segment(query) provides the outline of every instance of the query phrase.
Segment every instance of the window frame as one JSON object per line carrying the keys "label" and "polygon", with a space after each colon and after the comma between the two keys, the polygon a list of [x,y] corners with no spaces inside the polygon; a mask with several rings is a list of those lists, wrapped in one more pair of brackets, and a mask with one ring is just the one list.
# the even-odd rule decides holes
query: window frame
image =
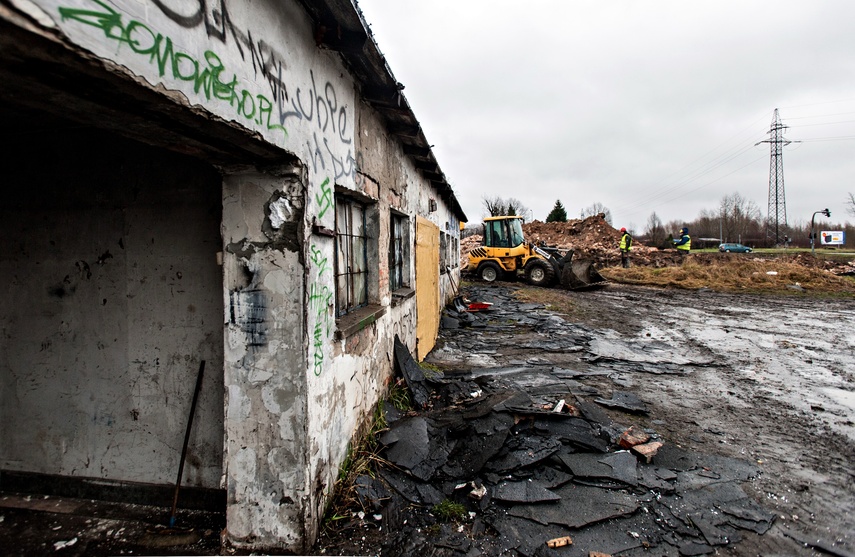
{"label": "window frame", "polygon": [[[351,197],[336,194],[335,215],[336,247],[335,252],[335,309],[337,318],[344,316],[368,305],[369,301],[369,292],[370,268],[368,264],[368,246],[371,239],[368,233],[368,205]],[[354,220],[356,215],[360,216],[358,222]]]}
{"label": "window frame", "polygon": [[390,215],[389,227],[390,231],[389,256],[389,287],[391,292],[409,287],[409,281],[407,259],[408,255],[407,244],[408,218],[404,215],[399,214],[393,211]]}

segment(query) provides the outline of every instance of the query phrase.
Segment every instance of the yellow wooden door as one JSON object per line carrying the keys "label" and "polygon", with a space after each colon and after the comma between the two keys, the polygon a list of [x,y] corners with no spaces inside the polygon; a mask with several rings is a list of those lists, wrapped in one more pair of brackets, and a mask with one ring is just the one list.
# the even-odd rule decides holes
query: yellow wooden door
{"label": "yellow wooden door", "polygon": [[417,331],[417,358],[420,362],[434,347],[439,328],[441,310],[440,305],[439,274],[439,228],[427,219],[417,216],[416,221],[415,263],[416,277]]}

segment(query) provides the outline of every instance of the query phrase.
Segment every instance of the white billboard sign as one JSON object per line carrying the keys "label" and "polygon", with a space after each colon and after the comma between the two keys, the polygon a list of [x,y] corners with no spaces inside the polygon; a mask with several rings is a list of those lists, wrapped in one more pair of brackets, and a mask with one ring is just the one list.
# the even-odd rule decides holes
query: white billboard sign
{"label": "white billboard sign", "polygon": [[841,246],[845,244],[845,231],[821,231],[821,245],[830,245]]}

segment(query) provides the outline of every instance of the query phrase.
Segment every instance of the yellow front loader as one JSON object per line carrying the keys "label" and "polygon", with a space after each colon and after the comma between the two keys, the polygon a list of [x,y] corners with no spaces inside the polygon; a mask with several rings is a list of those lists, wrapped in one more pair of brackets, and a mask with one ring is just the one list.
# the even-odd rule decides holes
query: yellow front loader
{"label": "yellow front loader", "polygon": [[548,286],[557,280],[565,288],[576,289],[594,286],[604,283],[605,279],[593,268],[591,261],[580,261],[572,262],[573,251],[564,252],[556,248],[531,244],[525,240],[522,228],[523,218],[516,216],[487,217],[484,221],[484,232],[482,245],[473,249],[469,253],[468,272],[473,273],[486,282],[523,276],[528,283],[537,286]]}

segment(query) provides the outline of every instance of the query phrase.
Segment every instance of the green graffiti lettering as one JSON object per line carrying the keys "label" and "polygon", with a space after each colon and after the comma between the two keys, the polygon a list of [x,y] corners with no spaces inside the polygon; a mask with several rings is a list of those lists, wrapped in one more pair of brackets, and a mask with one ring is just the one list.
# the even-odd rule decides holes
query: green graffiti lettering
{"label": "green graffiti lettering", "polygon": [[[76,21],[102,29],[107,37],[116,40],[123,40],[123,29],[121,23],[121,14],[100,0],[94,0],[94,3],[100,6],[107,11],[101,12],[91,10],[72,8],[59,8],[62,21],[69,20]],[[113,33],[113,29],[118,29],[118,34]]]}
{"label": "green graffiti lettering", "polygon": [[[190,56],[181,52],[173,54],[173,76],[184,81],[197,81],[197,77],[199,73],[198,62]],[[181,71],[183,67],[185,71]]]}
{"label": "green graffiti lettering", "polygon": [[162,49],[159,47],[162,41],[158,41],[156,50],[152,51],[150,59],[149,58],[150,63],[156,61],[159,74],[162,78],[165,74],[168,61],[170,67],[174,70],[175,66],[172,62],[173,54],[173,44],[171,38],[167,37]]}
{"label": "green graffiti lettering", "polygon": [[201,95],[207,100],[215,99],[227,102],[238,115],[260,126],[265,125],[267,130],[280,131],[287,137],[287,131],[283,125],[272,122],[273,104],[264,96],[239,88],[237,74],[233,73],[229,81],[225,81],[226,69],[219,56],[212,51],[205,51],[203,63],[190,54],[176,50],[171,38],[155,32],[142,22],[133,19],[124,25],[121,14],[101,0],[92,0],[93,4],[102,10],[62,7],[58,8],[62,21],[74,21],[100,29],[108,39],[128,44],[132,53],[148,57],[148,62],[156,67],[161,78],[168,74],[174,79],[193,83],[194,93]]}
{"label": "green graffiti lettering", "polygon": [[247,118],[251,119],[255,114],[256,107],[255,106],[255,99],[253,98],[252,94],[245,90],[241,91],[241,97],[239,104],[238,113]]}
{"label": "green graffiti lettering", "polygon": [[162,39],[162,35],[156,34],[143,23],[136,21],[131,21],[125,29],[124,34],[125,39],[134,53],[144,55],[150,54],[159,49]]}

